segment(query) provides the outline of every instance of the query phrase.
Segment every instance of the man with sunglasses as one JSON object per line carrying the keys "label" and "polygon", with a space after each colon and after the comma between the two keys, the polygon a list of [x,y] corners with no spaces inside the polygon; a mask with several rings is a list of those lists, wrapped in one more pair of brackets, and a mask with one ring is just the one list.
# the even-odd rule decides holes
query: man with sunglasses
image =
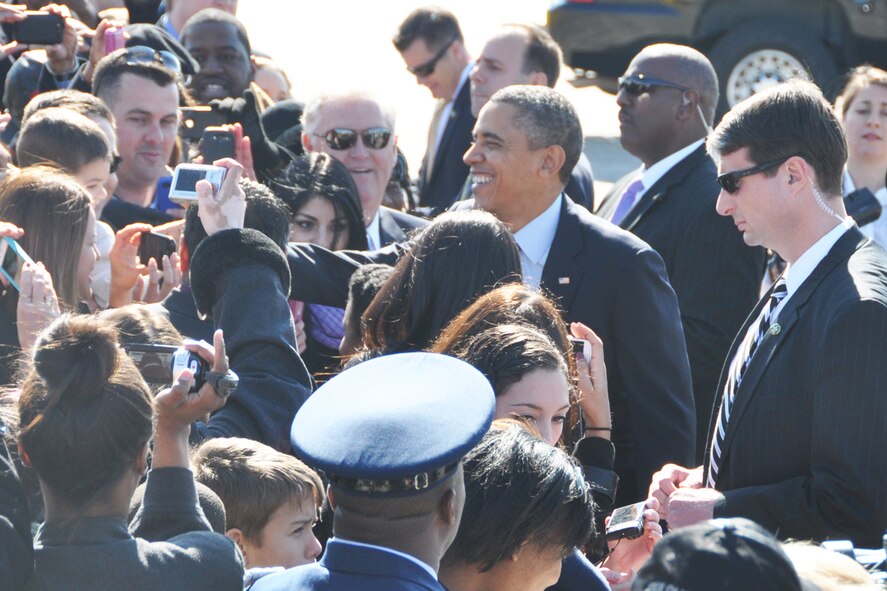
{"label": "man with sunglasses", "polygon": [[468,169],[461,158],[470,143],[475,117],[471,114],[468,75],[471,68],[471,58],[465,46],[458,22],[452,12],[436,7],[426,7],[414,10],[401,24],[392,42],[401,55],[409,72],[415,76],[418,83],[428,88],[434,98],[438,100],[429,129],[427,148],[419,174],[418,185],[420,205],[439,211],[448,207],[455,201],[468,174]]}
{"label": "man with sunglasses", "polygon": [[709,151],[719,163],[721,192],[717,204],[718,213],[731,218],[746,244],[768,246],[788,262],[788,268],[748,316],[727,357],[709,430],[710,437],[704,464],[694,469],[667,465],[654,477],[650,492],[660,500],[660,515],[676,528],[713,517],[749,517],[784,539],[849,539],[858,547],[880,546],[887,523],[887,454],[882,453],[887,433],[887,346],[887,253],[863,235],[846,212],[842,198],[842,174],[848,151],[841,126],[821,91],[809,82],[795,81],[774,87],[741,103],[728,113],[708,141]]}
{"label": "man with sunglasses", "polygon": [[746,246],[726,218],[719,216],[714,208],[718,193],[715,164],[705,151],[704,140],[711,126],[718,101],[718,80],[710,60],[691,47],[668,44],[646,46],[632,61],[621,79],[617,98],[622,146],[644,164],[616,182],[595,213],[638,236],[661,254],[679,303],[693,381],[697,423],[696,461],[702,461],[708,430],[708,422],[723,361],[738,328],[758,299],[765,258],[763,248]]}
{"label": "man with sunglasses", "polygon": [[[547,31],[535,25],[511,24],[504,26],[486,42],[480,56],[470,73],[471,93],[471,108],[473,115],[477,116],[483,107],[497,91],[511,85],[538,85],[554,88],[559,77],[562,54],[560,47]],[[565,190],[572,200],[591,210],[594,202],[593,176],[590,163],[584,154],[580,154],[579,160],[573,168]],[[470,178],[464,185],[461,198],[466,199],[472,195]]]}
{"label": "man with sunglasses", "polygon": [[382,206],[382,201],[397,160],[396,137],[394,130],[394,114],[368,93],[355,91],[349,93],[325,95],[315,98],[306,105],[303,115],[302,143],[306,151],[325,152],[343,163],[351,175],[359,192],[370,251],[406,239],[409,232],[428,224],[425,220]]}

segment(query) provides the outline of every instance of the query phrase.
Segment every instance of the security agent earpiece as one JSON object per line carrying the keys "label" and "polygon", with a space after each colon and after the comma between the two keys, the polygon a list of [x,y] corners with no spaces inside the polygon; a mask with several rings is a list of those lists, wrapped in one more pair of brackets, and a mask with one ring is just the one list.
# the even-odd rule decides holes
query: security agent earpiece
{"label": "security agent earpiece", "polygon": [[684,108],[689,107],[691,103],[690,99],[685,95],[682,96],[682,100],[681,107]]}

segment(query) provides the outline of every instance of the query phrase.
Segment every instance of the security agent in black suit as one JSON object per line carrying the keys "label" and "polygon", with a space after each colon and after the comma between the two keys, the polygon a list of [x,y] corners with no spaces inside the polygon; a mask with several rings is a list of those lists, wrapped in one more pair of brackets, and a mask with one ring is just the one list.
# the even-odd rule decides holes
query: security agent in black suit
{"label": "security agent in black suit", "polygon": [[341,162],[351,174],[359,192],[370,249],[375,249],[405,240],[410,232],[427,224],[425,220],[381,206],[382,200],[396,162],[396,136],[394,132],[394,114],[365,92],[356,92],[319,96],[307,104],[303,113],[302,143],[306,151],[318,151],[327,153]]}
{"label": "security agent in black suit", "polygon": [[[620,478],[616,506],[646,497],[646,479],[656,468],[657,458],[672,457],[694,458],[695,422],[689,368],[676,299],[660,256],[641,240],[592,215],[561,193],[582,148],[582,129],[572,105],[558,93],[544,86],[510,86],[496,93],[481,111],[474,131],[476,142],[464,157],[471,170],[476,205],[494,214],[516,234],[557,206],[554,234],[537,238],[551,242],[541,272],[541,288],[552,295],[564,311],[565,320],[584,322],[604,341],[614,429],[612,439],[616,448],[615,470]],[[522,252],[525,281],[528,275],[527,255]]]}
{"label": "security agent in black suit", "polygon": [[417,83],[427,87],[434,98],[438,100],[429,128],[427,148],[419,174],[418,185],[421,206],[438,212],[446,209],[456,200],[468,174],[468,168],[461,158],[471,142],[471,134],[476,118],[471,112],[468,73],[471,62],[457,19],[451,12],[438,7],[423,7],[415,10],[403,21],[392,41],[404,60],[408,71],[416,77]]}
{"label": "security agent in black suit", "polygon": [[704,465],[694,469],[668,465],[654,477],[651,492],[660,499],[660,514],[676,527],[713,517],[740,516],[753,519],[783,538],[814,539],[851,539],[857,547],[879,545],[887,523],[887,455],[881,452],[887,433],[887,348],[883,347],[887,324],[887,253],[861,233],[845,213],[840,183],[848,149],[839,123],[818,87],[796,80],[750,98],[729,112],[709,140],[710,151],[720,158],[718,213],[732,218],[747,244],[768,246],[788,262],[788,269],[752,312],[735,339],[720,380],[719,397],[712,413],[708,452]]}
{"label": "security agent in black suit", "polygon": [[[729,219],[718,215],[715,205],[719,191],[715,164],[706,153],[704,143],[718,100],[718,81],[713,67],[706,57],[691,47],[659,43],[645,48],[630,63],[617,93],[622,147],[645,163],[640,170],[633,171],[618,181],[595,213],[642,238],[662,256],[672,286],[677,296],[692,374],[697,420],[697,463],[703,461],[709,418],[725,356],[736,333],[757,300],[766,257],[764,248],[746,246]],[[638,193],[632,191],[638,178],[646,186]]]}

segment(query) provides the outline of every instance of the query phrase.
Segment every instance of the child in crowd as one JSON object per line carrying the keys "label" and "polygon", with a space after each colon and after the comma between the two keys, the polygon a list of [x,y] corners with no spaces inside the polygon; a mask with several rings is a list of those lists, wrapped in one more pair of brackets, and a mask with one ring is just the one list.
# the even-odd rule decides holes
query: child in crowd
{"label": "child in crowd", "polygon": [[222,499],[226,513],[226,535],[236,543],[242,552],[246,568],[279,567],[287,568],[315,561],[322,549],[312,530],[324,495],[324,487],[319,475],[297,459],[258,442],[241,438],[220,438],[207,441],[192,454],[192,467],[197,481],[211,489]]}

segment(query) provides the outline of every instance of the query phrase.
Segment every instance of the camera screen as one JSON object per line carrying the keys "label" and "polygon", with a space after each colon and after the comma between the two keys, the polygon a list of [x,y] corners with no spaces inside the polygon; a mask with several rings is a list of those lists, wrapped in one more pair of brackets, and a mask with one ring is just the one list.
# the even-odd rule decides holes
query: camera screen
{"label": "camera screen", "polygon": [[185,169],[183,168],[178,171],[177,182],[175,189],[179,191],[196,192],[196,183],[207,177],[207,171],[203,170]]}
{"label": "camera screen", "polygon": [[611,516],[610,527],[628,522],[636,522],[642,515],[645,508],[645,502],[641,502],[619,508],[614,510]]}
{"label": "camera screen", "polygon": [[127,352],[138,368],[144,380],[152,387],[168,387],[172,382],[172,359],[173,351],[167,352],[148,352],[129,350]]}

